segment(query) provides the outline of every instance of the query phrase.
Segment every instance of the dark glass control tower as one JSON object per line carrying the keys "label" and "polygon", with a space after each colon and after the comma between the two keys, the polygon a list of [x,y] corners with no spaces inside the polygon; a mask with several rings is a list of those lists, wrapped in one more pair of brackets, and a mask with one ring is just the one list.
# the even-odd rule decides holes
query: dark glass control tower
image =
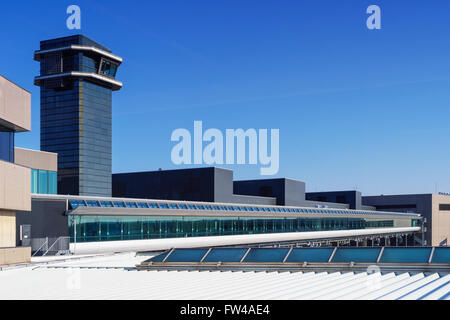
{"label": "dark glass control tower", "polygon": [[114,79],[117,71],[123,59],[115,55],[107,48],[82,35],[76,35],[67,37],[43,41],[40,42],[40,50],[35,52],[34,59],[40,62],[40,76],[35,78],[35,84],[41,88],[41,150],[58,153],[58,192],[62,194],[99,196],[111,196],[112,152],[112,91],[121,90],[122,83]]}

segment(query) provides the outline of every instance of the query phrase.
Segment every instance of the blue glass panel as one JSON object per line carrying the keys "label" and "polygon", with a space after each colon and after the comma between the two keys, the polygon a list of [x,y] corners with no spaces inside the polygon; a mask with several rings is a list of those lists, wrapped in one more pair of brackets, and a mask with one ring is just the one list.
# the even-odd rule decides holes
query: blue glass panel
{"label": "blue glass panel", "polygon": [[172,209],[178,209],[178,206],[175,204],[169,204],[169,208]]}
{"label": "blue glass panel", "polygon": [[150,203],[148,204],[149,208],[158,208],[158,205],[155,203]]}
{"label": "blue glass panel", "polygon": [[188,207],[189,209],[194,210],[196,209],[195,205],[189,204]]}
{"label": "blue glass panel", "polygon": [[48,193],[51,194],[57,194],[57,173],[58,172],[50,171],[48,173]]}
{"label": "blue glass panel", "polygon": [[166,262],[200,262],[200,261],[209,249],[177,249],[172,252],[172,254],[167,258]]}
{"label": "blue glass panel", "polygon": [[136,203],[132,202],[126,202],[126,206],[129,208],[137,208],[137,207]]}
{"label": "blue glass panel", "polygon": [[370,263],[371,262],[376,263],[380,252],[382,248],[338,248],[333,258],[332,262],[366,262]]}
{"label": "blue glass panel", "polygon": [[433,263],[450,263],[450,247],[442,247],[438,248],[435,248],[435,251],[433,255],[432,262]]}
{"label": "blue glass panel", "polygon": [[48,192],[48,171],[43,170],[39,170],[38,176],[38,193],[43,194],[47,194]]}
{"label": "blue glass panel", "polygon": [[210,253],[205,258],[204,262],[240,262],[243,257],[247,251],[249,249],[241,248],[232,248],[228,249],[222,248],[215,248],[217,249],[212,249]]}
{"label": "blue glass panel", "polygon": [[0,131],[0,160],[3,160],[9,162],[14,162],[14,132],[8,132]]}
{"label": "blue glass panel", "polygon": [[157,205],[159,205],[159,208],[164,209],[169,209],[169,206],[167,204],[161,203]]}
{"label": "blue glass panel", "polygon": [[147,204],[146,203],[142,203],[138,202],[137,204],[138,208],[148,208]]}
{"label": "blue glass panel", "polygon": [[385,248],[381,258],[380,262],[385,263],[428,263],[429,258],[431,253],[431,248]]}
{"label": "blue glass panel", "polygon": [[90,207],[98,207],[100,206],[98,202],[96,201],[88,201],[90,200],[86,201],[87,206]]}
{"label": "blue glass panel", "polygon": [[299,263],[308,262],[328,262],[329,259],[334,249],[332,248],[294,248],[290,254],[286,262],[295,262]]}
{"label": "blue glass panel", "polygon": [[72,209],[76,209],[78,207],[85,207],[86,205],[84,201],[80,200],[69,200],[69,203],[72,208]]}
{"label": "blue glass panel", "polygon": [[125,204],[122,202],[114,202],[114,207],[116,207],[125,208]]}
{"label": "blue glass panel", "polygon": [[187,209],[187,206],[184,204],[180,204],[177,206],[181,209]]}
{"label": "blue glass panel", "polygon": [[38,193],[38,170],[34,169],[32,169],[31,172],[31,193]]}
{"label": "blue glass panel", "polygon": [[169,250],[165,252],[149,259],[145,261],[148,262],[162,262],[166,256],[167,256],[170,251],[171,250]]}
{"label": "blue glass panel", "polygon": [[100,203],[102,207],[110,207],[114,206],[112,204],[112,202],[106,201],[101,201]]}
{"label": "blue glass panel", "polygon": [[245,259],[244,262],[283,262],[283,261],[290,249],[288,248],[279,248],[275,249],[269,248],[252,248],[249,253]]}

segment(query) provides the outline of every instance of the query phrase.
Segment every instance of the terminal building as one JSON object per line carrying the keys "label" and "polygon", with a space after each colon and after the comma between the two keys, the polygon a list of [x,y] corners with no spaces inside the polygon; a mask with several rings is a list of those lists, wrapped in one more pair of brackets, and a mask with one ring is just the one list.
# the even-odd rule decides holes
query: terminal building
{"label": "terminal building", "polygon": [[56,154],[24,149],[15,147],[15,133],[31,131],[31,94],[27,91],[0,75],[0,265],[25,262],[30,260],[31,253],[29,245],[22,246],[22,239],[27,240],[32,236],[27,231],[20,228],[21,223],[19,216],[25,215],[30,216],[32,207],[31,193],[56,193],[56,173],[57,169],[56,162]]}
{"label": "terminal building", "polygon": [[[82,35],[42,41],[33,58],[41,63],[41,74],[35,78],[35,84],[41,87],[41,147],[44,152],[14,148],[12,131],[30,131],[29,124],[0,121],[4,139],[9,147],[3,154],[3,163],[26,169],[26,205],[9,207],[15,212],[7,243],[10,246],[31,247],[34,254],[46,254],[62,252],[87,253],[161,250],[173,248],[187,248],[225,246],[268,246],[272,245],[319,246],[400,246],[445,245],[450,232],[449,228],[450,196],[425,195],[407,196],[362,196],[361,192],[354,190],[327,192],[306,192],[306,182],[287,178],[235,181],[231,170],[217,167],[111,174],[111,112],[112,92],[120,89],[122,84],[114,78],[122,60],[109,49]],[[29,119],[29,109],[21,111]]]}
{"label": "terminal building", "polygon": [[[233,181],[233,174],[231,170],[212,167],[112,175],[114,197],[51,195],[32,195],[33,211],[31,216],[23,215],[31,225],[33,238],[51,237],[69,237],[72,252],[83,253],[96,253],[100,252],[162,250],[177,247],[289,244],[304,245],[330,245],[373,246],[391,245],[396,246],[417,246],[423,243],[423,227],[420,213],[393,212],[378,210],[374,207],[358,205],[352,209],[352,204],[306,200],[305,182],[291,179],[280,179]],[[344,192],[351,201],[351,195],[361,195],[357,192]]]}

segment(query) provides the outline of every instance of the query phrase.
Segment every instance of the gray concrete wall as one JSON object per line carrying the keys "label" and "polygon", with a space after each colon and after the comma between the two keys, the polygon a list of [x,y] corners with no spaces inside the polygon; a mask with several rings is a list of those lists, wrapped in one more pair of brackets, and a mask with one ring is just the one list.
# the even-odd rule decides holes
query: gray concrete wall
{"label": "gray concrete wall", "polygon": [[214,168],[214,202],[233,203],[249,204],[272,205],[276,205],[276,198],[272,197],[265,197],[253,196],[241,195],[233,194],[233,171],[231,170],[220,168]]}
{"label": "gray concrete wall", "polygon": [[284,179],[284,205],[289,206],[302,206],[303,203],[304,205],[305,199],[305,194],[306,186],[305,182],[299,181],[300,180],[286,179],[288,178]]}

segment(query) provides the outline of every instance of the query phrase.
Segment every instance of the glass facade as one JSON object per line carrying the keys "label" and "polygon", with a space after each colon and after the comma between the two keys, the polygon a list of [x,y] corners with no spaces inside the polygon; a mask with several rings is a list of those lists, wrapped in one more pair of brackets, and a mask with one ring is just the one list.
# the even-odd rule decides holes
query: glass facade
{"label": "glass facade", "polygon": [[[102,196],[111,196],[112,132],[112,89],[102,83],[94,83],[82,78],[63,77],[47,80],[41,84],[41,150],[58,153],[58,191],[63,194]],[[50,54],[46,54],[41,57],[41,76],[73,71],[100,73],[100,65],[103,60],[101,57],[82,52],[70,50]],[[108,49],[83,36],[69,37],[41,42],[41,50],[63,47],[73,44],[88,45],[110,52]],[[118,66],[110,64],[107,71],[109,77],[114,77]]]}
{"label": "glass facade", "polygon": [[74,242],[76,237],[76,242],[83,242],[154,239],[212,236],[275,233],[315,231],[344,230],[393,227],[396,223],[396,219],[383,220],[366,218],[334,218],[262,217],[217,217],[181,216],[129,216],[69,215],[69,230],[71,241]]}
{"label": "glass facade", "polygon": [[57,194],[57,173],[52,171],[32,169],[31,172],[31,193],[38,194]]}
{"label": "glass facade", "polygon": [[14,132],[10,132],[2,129],[2,127],[0,127],[0,160],[1,160],[9,162],[14,162]]}
{"label": "glass facade", "polygon": [[373,217],[389,216],[390,217],[407,217],[412,219],[413,226],[419,226],[419,215],[415,214],[388,212],[361,210],[336,209],[281,207],[266,207],[246,205],[229,205],[215,204],[197,203],[155,202],[151,200],[133,201],[126,201],[116,200],[112,201],[106,200],[87,200],[81,199],[75,200],[69,199],[69,208],[73,210],[79,207],[93,207],[112,208],[110,207],[125,208],[158,209],[184,211],[196,211],[200,210],[209,211],[215,211],[233,213],[245,212],[250,213],[258,213],[262,212],[277,213],[290,213],[313,214],[329,214],[345,216],[352,216],[361,215]]}

